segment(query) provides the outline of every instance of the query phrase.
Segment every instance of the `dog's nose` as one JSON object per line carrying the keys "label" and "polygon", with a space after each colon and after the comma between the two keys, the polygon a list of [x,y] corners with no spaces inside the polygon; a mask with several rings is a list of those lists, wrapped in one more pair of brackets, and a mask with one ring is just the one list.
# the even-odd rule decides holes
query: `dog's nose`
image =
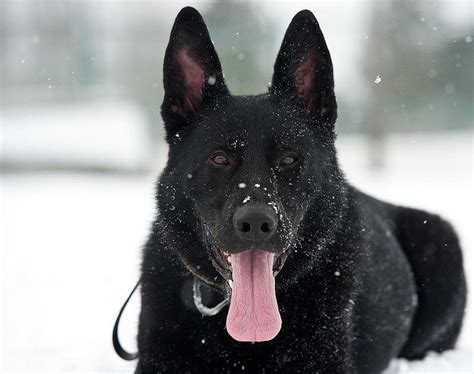
{"label": "dog's nose", "polygon": [[264,205],[258,205],[256,206],[243,206],[236,211],[233,218],[233,224],[238,236],[245,240],[254,242],[265,241],[272,237],[276,231],[277,227],[277,218],[273,209]]}

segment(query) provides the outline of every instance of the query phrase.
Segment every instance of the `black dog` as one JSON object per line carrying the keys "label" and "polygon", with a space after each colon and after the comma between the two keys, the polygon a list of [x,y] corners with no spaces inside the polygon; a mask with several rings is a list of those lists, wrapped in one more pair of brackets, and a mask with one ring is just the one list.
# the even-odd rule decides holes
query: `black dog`
{"label": "black dog", "polygon": [[[141,283],[142,304],[138,336],[139,358],[137,373],[232,372],[236,371],[298,373],[380,373],[394,357],[421,358],[430,350],[439,352],[453,347],[461,327],[465,307],[466,287],[458,239],[450,225],[439,217],[422,211],[387,204],[359,192],[346,181],[338,165],[334,142],[337,111],[331,58],[317,21],[310,11],[298,12],[289,26],[275,64],[273,79],[269,93],[256,96],[232,96],[225,85],[220,63],[201,15],[192,8],[184,8],[175,20],[164,62],[165,97],[162,108],[169,146],[169,161],[157,185],[158,213],[143,255]],[[194,276],[209,290],[208,300],[230,297],[230,308],[212,317],[203,317],[191,300]]]}

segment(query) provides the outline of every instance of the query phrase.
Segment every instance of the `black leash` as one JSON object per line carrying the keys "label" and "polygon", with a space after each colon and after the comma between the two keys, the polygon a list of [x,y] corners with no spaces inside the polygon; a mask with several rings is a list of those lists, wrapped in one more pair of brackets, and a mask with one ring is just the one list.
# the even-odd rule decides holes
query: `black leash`
{"label": "black leash", "polygon": [[[130,353],[123,348],[119,340],[118,334],[118,330],[121,318],[122,315],[128,303],[140,284],[141,280],[140,278],[123,304],[119,312],[114,325],[112,337],[113,345],[114,349],[118,356],[125,360],[130,361],[138,358],[138,352],[134,353]],[[200,287],[201,287],[202,283],[197,277],[194,277],[193,292],[193,297],[195,305],[199,312],[204,316],[213,316],[219,313],[229,302],[229,297],[227,297],[217,305],[211,308],[207,307],[202,303]]]}
{"label": "black leash", "polygon": [[118,356],[125,360],[130,361],[136,359],[138,356],[138,352],[134,353],[127,352],[120,343],[118,335],[118,330],[121,317],[129,301],[134,293],[138,287],[140,283],[141,279],[139,279],[137,283],[134,287],[130,294],[121,308],[117,317],[114,325],[112,338],[113,344],[114,349]]}

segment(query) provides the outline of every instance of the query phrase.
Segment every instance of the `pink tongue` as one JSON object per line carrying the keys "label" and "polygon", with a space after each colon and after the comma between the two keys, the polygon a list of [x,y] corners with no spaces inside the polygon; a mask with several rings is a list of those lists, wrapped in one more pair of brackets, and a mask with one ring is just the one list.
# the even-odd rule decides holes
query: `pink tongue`
{"label": "pink tongue", "polygon": [[278,308],[275,291],[275,280],[272,273],[274,254],[260,250],[253,250],[231,255],[233,286],[231,300],[226,323],[227,331],[235,340],[245,342],[258,342],[271,340],[277,335],[281,328],[281,318]]}

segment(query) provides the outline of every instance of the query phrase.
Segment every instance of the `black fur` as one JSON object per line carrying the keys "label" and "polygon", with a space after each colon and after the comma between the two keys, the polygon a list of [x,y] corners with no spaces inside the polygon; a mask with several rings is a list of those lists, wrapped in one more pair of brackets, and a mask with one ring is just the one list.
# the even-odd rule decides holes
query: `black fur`
{"label": "black fur", "polygon": [[[142,300],[138,337],[139,355],[137,373],[236,372],[380,373],[394,357],[421,358],[430,350],[441,351],[454,347],[462,322],[466,293],[459,242],[451,226],[437,216],[421,211],[390,205],[359,192],[346,181],[337,163],[334,126],[337,116],[331,58],[318,24],[311,12],[303,11],[297,14],[289,27],[276,61],[272,87],[268,94],[249,97],[232,97],[226,88],[220,64],[201,15],[192,8],[183,8],[175,21],[165,59],[164,72],[165,97],[162,108],[170,148],[168,163],[159,180],[157,188],[158,213],[143,253],[141,294]],[[281,332],[271,341],[253,344],[234,341],[225,330],[226,309],[214,317],[202,317],[192,303],[192,280],[195,275],[211,288],[207,303],[219,302],[230,290],[225,279],[229,274],[210,260],[210,253],[217,248],[236,252],[249,249],[249,245],[238,238],[232,225],[232,216],[248,195],[252,204],[270,204],[280,213],[277,234],[259,247],[288,257],[276,279],[278,300],[283,323]],[[217,151],[226,152],[229,165],[217,165],[209,158]],[[290,152],[297,160],[293,165],[282,167],[278,161]]]}

